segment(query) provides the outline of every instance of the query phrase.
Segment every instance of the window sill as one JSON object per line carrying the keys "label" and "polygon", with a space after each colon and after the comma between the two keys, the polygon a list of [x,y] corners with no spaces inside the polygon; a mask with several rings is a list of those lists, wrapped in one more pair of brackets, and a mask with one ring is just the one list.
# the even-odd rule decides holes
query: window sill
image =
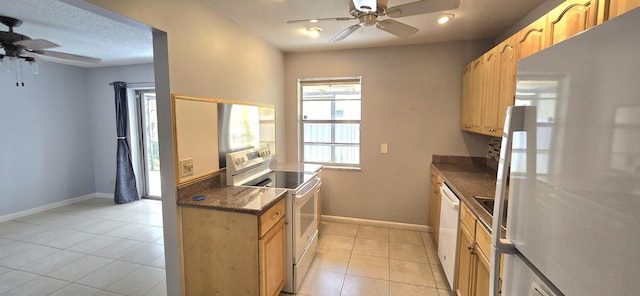
{"label": "window sill", "polygon": [[351,167],[339,166],[335,166],[323,165],[323,169],[333,170],[352,171],[361,171],[361,168],[359,167]]}

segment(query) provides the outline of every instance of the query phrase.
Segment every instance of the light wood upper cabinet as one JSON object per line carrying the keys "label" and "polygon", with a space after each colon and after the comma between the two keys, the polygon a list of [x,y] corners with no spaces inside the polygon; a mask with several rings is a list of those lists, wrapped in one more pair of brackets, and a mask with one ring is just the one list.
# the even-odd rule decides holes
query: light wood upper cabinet
{"label": "light wood upper cabinet", "polygon": [[482,128],[482,124],[481,120],[482,116],[482,101],[485,84],[483,80],[484,74],[484,61],[483,57],[479,57],[479,58],[470,63],[463,73],[463,94],[461,120],[462,129],[465,130],[475,132],[481,132]]}
{"label": "light wood upper cabinet", "polygon": [[597,24],[598,2],[597,0],[570,0],[564,2],[552,10],[547,15],[547,24],[549,43],[551,45],[556,44],[570,37],[594,26]]}
{"label": "light wood upper cabinet", "polygon": [[498,68],[499,70],[499,60],[497,47],[488,52],[483,56],[484,60],[484,64],[482,69],[483,77],[482,83],[483,85],[482,100],[481,98],[482,114],[481,120],[482,126],[482,133],[487,134],[493,134],[498,127],[498,102],[499,104],[498,96],[500,85]]}
{"label": "light wood upper cabinet", "polygon": [[607,0],[608,4],[608,15],[607,19],[611,19],[616,17],[622,14],[635,8],[640,7],[640,0]]}
{"label": "light wood upper cabinet", "polygon": [[547,34],[547,17],[545,15],[521,30],[515,35],[517,39],[517,60],[527,57],[548,47]]}
{"label": "light wood upper cabinet", "polygon": [[513,36],[498,45],[497,48],[498,64],[497,71],[499,75],[499,87],[497,91],[497,125],[494,132],[494,135],[500,137],[502,136],[506,115],[507,107],[515,104],[515,92],[517,69],[517,36]]}

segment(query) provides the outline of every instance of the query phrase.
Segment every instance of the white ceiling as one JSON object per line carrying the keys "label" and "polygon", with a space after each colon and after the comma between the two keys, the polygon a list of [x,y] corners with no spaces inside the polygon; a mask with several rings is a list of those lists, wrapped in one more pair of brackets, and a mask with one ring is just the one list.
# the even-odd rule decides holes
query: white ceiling
{"label": "white ceiling", "polygon": [[[15,32],[28,36],[34,39],[46,39],[62,46],[49,49],[55,51],[98,58],[103,59],[99,64],[71,61],[48,57],[43,57],[42,60],[73,65],[83,67],[99,67],[117,65],[148,63],[153,62],[152,31],[147,31],[106,18],[57,0],[0,0],[0,15],[8,16],[22,20],[23,25],[13,28]],[[0,23],[0,30],[6,31],[7,27]]]}
{"label": "white ceiling", "polygon": [[[274,46],[286,52],[357,48],[490,38],[497,36],[545,0],[460,0],[460,7],[446,12],[455,14],[455,18],[446,25],[436,25],[435,18],[441,13],[434,13],[400,18],[396,20],[418,28],[420,32],[407,38],[399,38],[374,27],[364,27],[341,42],[329,43],[329,39],[357,21],[329,21],[317,23],[322,29],[320,37],[312,38],[305,33],[305,24],[287,24],[286,21],[297,19],[350,16],[348,12],[348,0],[202,0],[213,9],[225,15]],[[152,37],[151,32],[112,20],[56,0],[0,0],[1,14],[23,20],[23,24],[14,30],[35,39],[47,39],[62,46],[51,50],[103,59],[99,64],[84,63],[50,58],[44,60],[84,67],[93,67],[145,63],[152,62]],[[415,0],[388,0],[388,7],[409,3]],[[7,30],[4,26],[0,25],[0,30]]]}
{"label": "white ceiling", "polygon": [[[314,25],[323,29],[320,36],[314,39],[305,33],[308,23],[286,24],[287,20],[335,17],[349,17],[349,0],[202,0],[211,7],[229,17],[275,46],[287,52],[300,51],[340,49],[399,45],[490,38],[496,37],[545,0],[460,0],[459,8],[444,12],[456,14],[454,19],[445,25],[438,25],[435,20],[440,13],[434,13],[398,18],[396,20],[418,28],[419,32],[407,38],[400,38],[380,30],[373,26],[360,29],[342,41],[334,43],[326,42],[347,27],[356,24],[357,20],[345,21],[331,21],[319,22]],[[417,0],[388,0],[388,7],[409,3]]]}

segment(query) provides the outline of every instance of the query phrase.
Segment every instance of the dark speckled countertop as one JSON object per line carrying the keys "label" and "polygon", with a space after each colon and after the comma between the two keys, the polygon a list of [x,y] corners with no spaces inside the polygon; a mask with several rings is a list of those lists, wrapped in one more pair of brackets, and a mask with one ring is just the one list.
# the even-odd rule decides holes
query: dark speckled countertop
{"label": "dark speckled countertop", "polygon": [[444,156],[434,155],[431,166],[441,175],[444,181],[478,218],[481,223],[491,232],[492,217],[482,206],[473,199],[473,196],[494,197],[496,188],[496,170],[497,164],[493,161],[486,158],[474,157]]}
{"label": "dark speckled countertop", "polygon": [[[281,199],[285,197],[286,190],[281,189],[249,187],[221,185],[218,176],[216,176],[179,188],[177,206],[194,207],[217,210],[239,212],[258,215],[264,212]],[[200,195],[206,198],[201,201],[194,201],[193,196]]]}

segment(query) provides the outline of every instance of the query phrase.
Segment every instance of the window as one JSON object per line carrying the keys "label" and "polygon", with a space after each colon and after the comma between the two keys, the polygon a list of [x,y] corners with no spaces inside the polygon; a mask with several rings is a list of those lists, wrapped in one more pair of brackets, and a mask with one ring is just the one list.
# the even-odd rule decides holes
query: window
{"label": "window", "polygon": [[303,161],[309,163],[321,163],[327,165],[357,167],[360,163],[360,131],[361,109],[361,77],[352,77],[350,78],[306,79],[299,80],[300,94],[302,132],[301,141]]}

